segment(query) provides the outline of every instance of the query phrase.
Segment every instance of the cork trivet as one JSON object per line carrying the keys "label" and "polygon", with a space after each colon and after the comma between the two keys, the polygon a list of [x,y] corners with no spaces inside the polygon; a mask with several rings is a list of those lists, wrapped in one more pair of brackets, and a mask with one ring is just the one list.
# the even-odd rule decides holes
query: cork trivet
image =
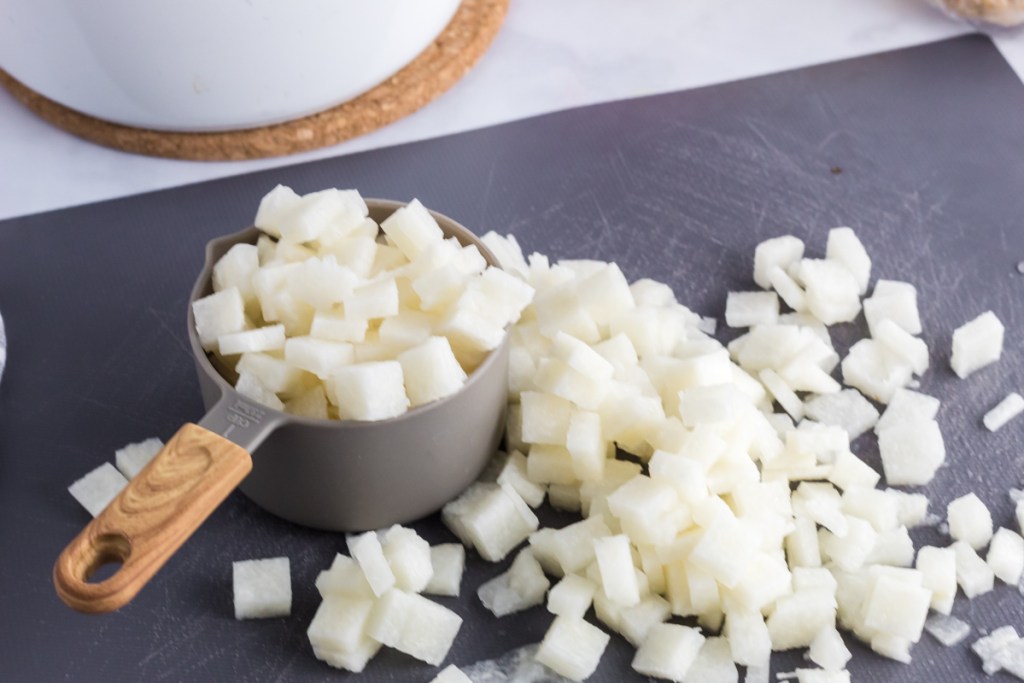
{"label": "cork trivet", "polygon": [[195,160],[240,160],[285,155],[336,144],[382,127],[414,112],[434,99],[462,78],[485,52],[504,20],[509,0],[464,0],[442,33],[410,63],[387,80],[360,96],[317,114],[270,126],[234,131],[204,133],[159,131],[114,124],[73,110],[40,95],[0,69],[0,84],[25,106],[50,123],[78,136],[103,145],[131,152],[154,156]]}

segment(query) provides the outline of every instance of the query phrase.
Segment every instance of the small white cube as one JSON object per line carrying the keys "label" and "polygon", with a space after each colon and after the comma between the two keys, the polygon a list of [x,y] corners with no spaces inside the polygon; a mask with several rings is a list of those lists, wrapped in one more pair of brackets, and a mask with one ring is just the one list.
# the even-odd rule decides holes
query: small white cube
{"label": "small white cube", "polygon": [[983,423],[987,429],[994,432],[1001,428],[1008,422],[1017,416],[1024,412],[1024,398],[1019,393],[1011,392],[997,405],[985,414],[983,419]]}
{"label": "small white cube", "polygon": [[339,367],[351,364],[354,360],[354,352],[353,345],[349,343],[329,341],[309,336],[301,336],[287,339],[284,344],[284,354],[286,362],[297,368],[310,372],[322,380],[332,377]]}
{"label": "small white cube", "polygon": [[879,280],[871,297],[863,301],[864,314],[870,331],[873,337],[881,320],[890,320],[912,335],[920,334],[922,330],[918,308],[916,288],[910,283],[886,280]]}
{"label": "small white cube", "polygon": [[962,379],[979,369],[999,360],[1002,350],[1004,327],[993,311],[987,311],[958,328],[953,332],[952,345],[951,366],[955,373]]}
{"label": "small white cube", "polygon": [[140,442],[128,444],[115,452],[115,463],[118,470],[128,479],[132,478],[165,446],[159,438],[153,437]]}
{"label": "small white cube", "polygon": [[367,625],[367,634],[376,641],[434,666],[439,665],[447,655],[462,624],[462,618],[447,608],[419,595],[405,592],[398,589],[392,589],[379,598],[370,615]]}
{"label": "small white cube", "polygon": [[991,514],[986,506],[973,492],[960,497],[950,502],[947,508],[947,518],[950,536],[956,540],[965,542],[977,551],[984,548],[992,537],[993,531],[993,523]]}
{"label": "small white cube", "polygon": [[640,600],[639,588],[634,570],[629,539],[625,534],[594,539],[594,554],[599,568],[603,592],[613,602],[622,606],[636,605]]}
{"label": "small white cube", "polygon": [[430,547],[430,553],[431,565],[433,570],[432,575],[423,592],[427,594],[458,597],[460,593],[461,582],[465,563],[465,548],[461,543],[438,544]]}
{"label": "small white cube", "polygon": [[673,681],[683,681],[698,655],[705,641],[704,637],[698,629],[677,624],[663,624],[653,626],[638,649],[632,662],[632,668],[639,673]]}
{"label": "small white cube", "polygon": [[1019,584],[1024,570],[1024,539],[1021,535],[1006,528],[999,528],[993,536],[986,557],[986,561],[996,577],[1008,584],[1015,586]]}
{"label": "small white cube", "polygon": [[552,614],[582,618],[591,606],[597,587],[595,583],[582,576],[574,574],[569,574],[564,577],[548,591],[547,608]]}
{"label": "small white cube", "polygon": [[854,320],[861,309],[859,285],[854,275],[842,264],[833,260],[804,259],[799,262],[799,276],[805,286],[807,307],[818,320],[827,325]]}
{"label": "small white cube", "polygon": [[424,250],[433,243],[444,239],[443,233],[433,216],[418,199],[413,199],[409,204],[400,208],[381,223],[381,229],[409,260],[413,260]]}
{"label": "small white cube", "polygon": [[857,389],[845,389],[836,393],[813,396],[803,404],[805,416],[822,423],[842,427],[848,434],[851,441],[875,426],[879,418],[879,412]]}
{"label": "small white cube", "polygon": [[439,672],[429,683],[473,683],[471,679],[460,669],[456,665],[451,664]]}
{"label": "small white cube", "polygon": [[338,408],[340,418],[366,421],[386,419],[403,414],[409,406],[409,400],[405,391],[402,365],[397,361],[377,361],[349,365],[338,368],[327,384],[328,397]]}
{"label": "small white cube", "polygon": [[968,544],[962,541],[957,541],[950,546],[954,551],[956,559],[956,569],[957,581],[966,596],[970,599],[993,590],[994,583],[994,574],[991,568]]}
{"label": "small white cube", "polygon": [[760,242],[755,248],[753,272],[753,278],[756,284],[764,289],[769,289],[771,285],[769,274],[772,268],[778,267],[784,270],[801,259],[804,252],[804,244],[799,238],[789,235],[785,235]]}
{"label": "small white cube", "polygon": [[575,681],[582,681],[594,673],[611,637],[583,619],[564,616],[557,616],[546,633],[536,654],[536,660],[561,675]]}
{"label": "small white cube", "polygon": [[886,481],[890,486],[899,485],[926,485],[934,476],[936,471],[945,461],[945,447],[943,438],[937,422],[933,420],[921,420],[917,419],[893,424],[880,432],[878,436],[878,442]]}
{"label": "small white cube", "polygon": [[467,376],[454,354],[449,342],[445,337],[433,336],[420,344],[399,354],[397,359],[402,367],[406,390],[412,406],[422,405],[456,393],[465,383]]}
{"label": "small white cube", "polygon": [[931,607],[936,612],[948,615],[952,608],[957,589],[957,563],[955,550],[948,548],[940,548],[932,546],[924,546],[918,550],[915,566],[921,573],[923,586],[932,592]]}
{"label": "small white cube", "polygon": [[509,570],[482,584],[478,589],[477,594],[482,604],[499,618],[542,603],[550,583],[530,549],[526,548],[518,553]]}
{"label": "small white cube", "polygon": [[245,619],[289,616],[291,609],[292,595],[289,558],[285,557],[232,562],[233,578],[234,610],[236,619]]}
{"label": "small white cube", "polygon": [[217,348],[218,340],[221,336],[243,330],[245,326],[244,301],[237,287],[230,287],[192,302],[192,309],[197,333],[204,349],[211,350]]}
{"label": "small white cube", "polygon": [[871,261],[864,246],[851,228],[847,227],[838,227],[830,230],[827,237],[826,258],[841,263],[854,277],[858,285],[859,292],[862,296],[867,290],[870,278],[871,268]]}
{"label": "small white cube", "polygon": [[774,324],[778,321],[779,311],[779,299],[775,292],[729,292],[727,296],[725,315],[726,324],[732,328],[749,327],[761,324]]}
{"label": "small white cube", "polygon": [[396,578],[388,562],[378,536],[375,532],[369,531],[361,534],[347,536],[346,541],[351,557],[357,562],[374,594],[379,597],[391,589],[396,584]]}
{"label": "small white cube", "polygon": [[109,463],[104,463],[73,483],[68,489],[69,493],[94,517],[100,514],[128,483],[124,475]]}
{"label": "small white cube", "polygon": [[395,577],[395,585],[402,590],[415,593],[424,591],[433,575],[431,552],[429,544],[412,529],[395,524],[383,534],[382,548],[386,559]]}

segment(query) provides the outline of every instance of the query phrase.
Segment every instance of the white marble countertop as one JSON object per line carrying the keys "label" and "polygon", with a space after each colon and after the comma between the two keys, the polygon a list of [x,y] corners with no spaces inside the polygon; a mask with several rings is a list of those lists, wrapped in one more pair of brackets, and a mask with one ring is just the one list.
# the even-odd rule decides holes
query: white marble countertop
{"label": "white marble countertop", "polygon": [[[266,168],[339,155],[486,126],[523,117],[593,103],[684,89],[941,40],[973,29],[951,20],[920,0],[633,0],[512,0],[506,22],[491,47],[472,72],[449,91],[417,113],[376,132],[333,147],[287,157],[243,162],[192,162],[142,157],[101,147],[69,135],[40,120],[0,89],[0,218],[23,215]],[[1024,32],[1002,31],[993,38],[1019,75],[1024,76]]]}

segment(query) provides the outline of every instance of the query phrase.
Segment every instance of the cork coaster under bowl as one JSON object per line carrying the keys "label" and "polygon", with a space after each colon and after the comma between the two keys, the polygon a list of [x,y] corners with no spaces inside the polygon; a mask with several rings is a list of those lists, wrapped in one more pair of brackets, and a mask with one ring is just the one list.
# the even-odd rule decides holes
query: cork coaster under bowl
{"label": "cork coaster under bowl", "polygon": [[488,48],[504,20],[509,0],[463,0],[450,22],[434,41],[411,62],[385,81],[362,95],[314,115],[264,127],[220,132],[184,132],[160,131],[115,124],[70,109],[39,94],[0,69],[0,84],[25,106],[50,123],[80,137],[102,145],[145,155],[192,160],[241,160],[286,155],[332,145],[373,131],[412,113],[439,96],[464,76]]}

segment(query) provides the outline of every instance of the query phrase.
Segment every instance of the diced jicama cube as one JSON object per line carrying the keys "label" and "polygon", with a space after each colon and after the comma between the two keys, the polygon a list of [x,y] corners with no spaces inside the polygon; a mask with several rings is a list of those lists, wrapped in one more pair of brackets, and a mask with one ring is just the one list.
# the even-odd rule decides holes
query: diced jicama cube
{"label": "diced jicama cube", "polygon": [[440,671],[429,683],[472,683],[472,680],[460,669],[456,665],[451,664]]}
{"label": "diced jicama cube", "polygon": [[890,401],[875,427],[875,431],[880,434],[888,426],[912,420],[934,420],[940,406],[940,401],[933,397],[903,387],[894,392]]}
{"label": "diced jicama cube", "polygon": [[624,606],[636,605],[640,600],[639,588],[634,570],[629,538],[625,534],[593,539],[594,554],[600,573],[602,589],[608,598],[615,603]]}
{"label": "diced jicama cube", "polygon": [[822,557],[829,560],[842,570],[848,572],[856,572],[864,565],[874,548],[878,537],[878,532],[874,530],[870,523],[857,517],[846,517],[846,533],[842,537],[823,528],[819,533],[819,541]]}
{"label": "diced jicama cube", "polygon": [[826,258],[841,263],[854,277],[861,295],[867,291],[871,270],[871,261],[863,245],[852,229],[848,227],[840,227],[829,230],[826,249]]}
{"label": "diced jicama cube", "polygon": [[958,328],[953,332],[952,343],[951,367],[960,378],[965,378],[976,370],[999,360],[1001,355],[1004,331],[1004,327],[993,311],[987,311]]}
{"label": "diced jicama cube", "polygon": [[379,361],[375,362],[360,363],[339,367],[327,384],[328,396],[332,403],[337,405],[340,419],[369,420],[379,420],[397,416],[405,412],[410,402],[405,392],[402,365],[397,361]]}
{"label": "diced jicama cube", "polygon": [[834,628],[837,604],[834,595],[834,588],[807,588],[779,598],[766,622],[773,650],[784,650],[800,647],[808,647],[819,633],[827,629]]}
{"label": "diced jicama cube", "polygon": [[330,595],[336,595],[352,597],[371,598],[375,597],[363,571],[356,560],[346,555],[338,553],[329,569],[322,571],[317,577],[315,585],[321,597],[325,598]]}
{"label": "diced jicama cube", "polygon": [[635,647],[640,647],[653,627],[666,621],[671,615],[671,607],[669,602],[660,595],[652,594],[647,594],[634,606],[621,608],[618,616],[616,630]]}
{"label": "diced jicama cube", "polygon": [[913,564],[914,556],[914,548],[912,540],[906,527],[902,526],[880,532],[876,540],[875,545],[867,559],[868,563],[902,567],[909,567]]}
{"label": "diced jicama cube", "polygon": [[957,581],[964,593],[969,599],[992,590],[994,585],[994,574],[992,570],[970,545],[962,541],[957,541],[950,546],[955,552]]}
{"label": "diced jicama cube", "polygon": [[574,574],[569,574],[565,576],[548,591],[547,604],[548,611],[554,614],[578,618],[583,618],[593,601],[597,585],[592,581],[582,576]]}
{"label": "diced jicama cube", "polygon": [[726,324],[730,327],[748,327],[761,324],[773,324],[777,322],[779,313],[779,298],[774,292],[728,292],[725,313]]}
{"label": "diced jicama cube", "polygon": [[431,244],[444,239],[443,233],[434,218],[418,199],[414,199],[405,206],[400,208],[381,223],[380,227],[389,240],[394,243],[409,260],[413,260],[425,249]]}
{"label": "diced jicama cube", "polygon": [[336,305],[341,303],[352,294],[353,290],[360,282],[360,278],[350,269],[339,264],[334,255],[328,255],[321,258],[313,257],[307,259],[288,272],[287,285],[289,292],[298,300],[306,303],[318,311],[329,311]]}
{"label": "diced jicama cube", "polygon": [[948,548],[941,548],[930,546],[924,546],[918,550],[915,566],[921,573],[923,586],[931,591],[931,608],[942,614],[950,614],[957,588],[957,562],[955,550]]}
{"label": "diced jicama cube", "polygon": [[787,235],[760,242],[755,249],[754,257],[753,278],[756,284],[764,289],[769,289],[771,285],[769,274],[773,268],[778,267],[784,270],[801,259],[804,252],[804,244],[798,237]]}
{"label": "diced jicama cube", "polygon": [[375,532],[370,531],[360,534],[347,536],[346,541],[351,557],[358,563],[363,572],[368,583],[376,596],[381,596],[395,585],[396,581],[395,576],[388,562],[378,536]]}
{"label": "diced jicama cube", "polygon": [[163,447],[163,443],[159,438],[153,437],[141,442],[128,444],[115,452],[115,463],[118,470],[128,479],[133,478]]}
{"label": "diced jicama cube", "polygon": [[225,289],[192,302],[192,309],[197,334],[204,349],[209,350],[217,348],[219,338],[225,335],[243,330],[246,324],[245,317],[244,301],[237,286]]}
{"label": "diced jicama cube", "polygon": [[232,563],[234,606],[235,619],[246,619],[285,616],[290,615],[292,598],[289,557],[278,557],[266,559],[238,561]]}
{"label": "diced jicama cube", "polygon": [[926,588],[883,575],[875,580],[870,593],[870,600],[865,607],[864,624],[870,629],[911,641],[916,643],[920,638],[931,600],[931,592]]}
{"label": "diced jicama cube", "polygon": [[855,389],[845,389],[836,393],[815,396],[804,403],[804,412],[805,416],[822,423],[841,427],[847,432],[851,441],[875,426],[879,418],[878,410]]}
{"label": "diced jicama cube", "polygon": [[600,415],[589,411],[574,410],[571,414],[565,436],[565,445],[571,457],[573,470],[576,479],[583,481],[599,480],[603,475],[605,462],[608,451],[608,445],[603,436]]}
{"label": "diced jicama cube", "polygon": [[458,543],[451,543],[430,546],[430,558],[432,569],[432,576],[423,590],[427,594],[458,597],[460,593],[461,583],[465,562],[465,547]]}
{"label": "diced jicama cube", "polygon": [[329,313],[317,312],[314,316],[311,323],[310,336],[319,339],[338,342],[362,342],[366,337],[368,326],[368,321],[364,319],[357,319]]}
{"label": "diced jicama cube", "polygon": [[518,553],[509,570],[486,582],[478,588],[477,595],[485,607],[499,617],[526,609],[542,603],[550,584],[541,567],[530,549],[526,548]]}
{"label": "diced jicama cube", "polygon": [[354,359],[354,352],[352,344],[322,340],[309,336],[302,336],[289,338],[283,345],[286,362],[297,368],[310,372],[323,380],[332,377],[340,366],[351,364]]}
{"label": "diced jicama cube", "polygon": [[285,218],[299,203],[301,198],[289,187],[280,184],[276,186],[261,199],[254,221],[254,226],[271,235],[279,237],[281,233],[280,227]]}
{"label": "diced jicama cube", "polygon": [[497,259],[503,269],[522,278],[527,277],[528,265],[518,242],[513,234],[501,235],[493,231],[489,231],[480,238],[484,244]]}
{"label": "diced jicama cube", "polygon": [[338,228],[342,234],[348,230],[354,229],[367,216],[367,208],[357,191],[335,189],[331,188],[303,195],[279,220],[278,225],[282,241],[298,244],[311,241],[319,238],[333,227]]}
{"label": "diced jicama cube", "polygon": [[[593,516],[561,528],[553,532],[550,538],[552,552],[563,574],[573,573],[582,571],[595,560],[594,540],[613,535],[601,516]],[[531,536],[531,546],[536,547]]]}
{"label": "diced jicama cube", "polygon": [[776,372],[769,368],[765,368],[758,373],[758,377],[773,397],[779,404],[793,419],[798,421],[803,418],[803,405],[799,398],[796,394]]}
{"label": "diced jicama cube", "polygon": [[878,434],[878,442],[886,481],[890,485],[923,485],[928,483],[945,460],[945,446],[938,424],[933,420],[915,419],[892,424]]}
{"label": "diced jicama cube", "polygon": [[520,401],[522,408],[522,437],[524,441],[535,444],[565,445],[569,423],[574,411],[571,403],[565,399],[548,393],[528,391],[521,394]]}
{"label": "diced jicama cube", "polygon": [[382,546],[385,558],[395,577],[395,586],[409,592],[422,592],[428,584],[433,574],[430,545],[412,529],[395,524],[383,534]]}
{"label": "diced jicama cube", "polygon": [[965,542],[975,550],[979,550],[987,545],[993,534],[993,524],[991,514],[986,506],[973,492],[960,497],[950,502],[947,507],[947,518],[950,536],[956,540]]}
{"label": "diced jicama cube", "polygon": [[284,410],[284,404],[272,390],[257,376],[250,372],[240,371],[238,379],[235,385],[235,390],[240,394],[270,408],[277,410]]}
{"label": "diced jicama cube", "polygon": [[309,376],[301,370],[289,364],[283,359],[264,353],[244,353],[236,365],[236,370],[240,376],[247,374],[254,376],[271,392],[287,394],[299,391],[309,386],[308,380]]}
{"label": "diced jicama cube", "polygon": [[842,509],[844,513],[856,516],[871,523],[875,531],[884,532],[897,528],[899,524],[899,501],[885,490],[862,486],[860,487],[851,487],[844,491],[842,498]]}
{"label": "diced jicama cube", "polygon": [[392,278],[387,278],[376,282],[369,283],[355,289],[344,301],[344,308],[346,317],[361,320],[367,320],[397,315],[399,311],[399,295],[396,281]]}
{"label": "diced jicama cube", "polygon": [[530,447],[527,459],[527,475],[533,481],[540,484],[552,484],[569,485],[575,483],[576,479],[571,456],[568,450],[563,447],[541,444],[535,444]]}
{"label": "diced jicama cube", "polygon": [[996,577],[1008,584],[1013,585],[1020,583],[1021,577],[1024,572],[1024,538],[1011,530],[1004,528],[999,528],[993,536],[986,557],[986,561]]}
{"label": "diced jicama cube", "polygon": [[402,367],[406,388],[412,407],[439,399],[457,392],[465,382],[467,376],[452,351],[449,341],[444,337],[431,337],[421,344],[398,355],[398,360]]}
{"label": "diced jicama cube", "polygon": [[233,287],[238,289],[244,301],[254,300],[255,296],[252,281],[253,276],[260,266],[257,246],[250,244],[240,243],[232,246],[214,265],[212,276],[214,291],[220,291]]}
{"label": "diced jicama cube", "polygon": [[329,419],[328,403],[324,389],[321,384],[316,384],[307,391],[284,403],[283,409],[291,414],[312,419]]}
{"label": "diced jicama cube", "polygon": [[810,643],[808,653],[809,659],[828,671],[838,671],[844,669],[852,656],[845,644],[841,635],[835,628],[828,628],[819,632]]}
{"label": "diced jicama cube", "polygon": [[933,614],[926,619],[924,629],[946,647],[950,647],[963,641],[970,634],[971,628],[968,623],[954,617],[941,614]]}
{"label": "diced jicama cube", "polygon": [[442,511],[442,520],[465,544],[473,546],[485,560],[499,562],[514,548],[529,537],[539,526],[537,517],[516,492],[509,487],[495,484],[477,483],[472,486],[458,498],[445,506]]}
{"label": "diced jicama cube", "polygon": [[987,635],[977,640],[972,644],[971,649],[981,658],[984,672],[989,675],[993,675],[1003,668],[999,660],[999,653],[1020,640],[1013,626],[1007,625],[996,629]]}
{"label": "diced jicama cube", "polygon": [[69,493],[94,517],[104,510],[128,483],[124,475],[109,463],[104,463],[73,483],[68,489]]}
{"label": "diced jicama cube", "polygon": [[883,403],[888,403],[896,391],[909,383],[913,370],[911,366],[887,350],[885,346],[873,339],[862,339],[854,344],[842,362],[842,371],[844,383],[857,389],[870,398]]}
{"label": "diced jicama cube", "polygon": [[528,472],[527,458],[521,452],[514,450],[509,453],[496,478],[497,484],[506,484],[516,491],[530,507],[536,508],[543,502],[545,491],[544,487],[530,480]]}
{"label": "diced jicama cube", "polygon": [[738,679],[737,669],[732,657],[728,642],[724,637],[710,637],[705,640],[696,658],[689,668],[684,683],[736,683]]}
{"label": "diced jicama cube", "polygon": [[639,673],[663,679],[680,682],[684,680],[702,648],[705,638],[698,629],[676,624],[657,624],[651,628],[635,654],[631,667]]}
{"label": "diced jicama cube", "polygon": [[909,528],[914,528],[927,523],[930,519],[928,511],[929,499],[923,494],[912,494],[888,488],[887,494],[894,497],[897,501],[898,517],[898,523]]}
{"label": "diced jicama cube", "polygon": [[462,355],[470,355],[494,349],[500,345],[505,336],[505,329],[481,314],[472,310],[455,306],[439,322],[436,332],[447,337],[460,360],[465,367],[466,362],[462,360]]}
{"label": "diced jicama cube", "polygon": [[421,344],[429,339],[438,320],[436,316],[421,311],[402,308],[398,314],[382,320],[377,330],[377,338],[380,342],[398,347],[407,348]]}
{"label": "diced jicama cube", "polygon": [[831,260],[805,259],[799,261],[799,278],[805,287],[807,308],[818,320],[827,325],[854,320],[861,309],[859,294],[860,288],[855,276],[841,263]]}
{"label": "diced jicama cube", "polygon": [[757,547],[759,539],[753,526],[742,521],[722,516],[706,527],[703,534],[691,553],[689,559],[690,564],[711,574],[715,580],[726,587],[734,587],[743,575],[745,567],[745,561],[752,547]]}
{"label": "diced jicama cube", "polygon": [[382,595],[374,606],[367,623],[367,634],[379,642],[432,665],[439,665],[447,655],[462,624],[462,618],[447,608],[419,595],[392,589]]}
{"label": "diced jicama cube", "polygon": [[862,460],[850,451],[842,451],[836,457],[827,478],[836,486],[844,491],[852,487],[874,487],[880,479],[880,475]]}
{"label": "diced jicama cube", "polygon": [[1008,644],[997,652],[996,657],[996,661],[1003,670],[1019,679],[1024,680],[1024,639],[1019,639],[1016,641]]}
{"label": "diced jicama cube", "polygon": [[334,667],[360,673],[372,657],[379,651],[381,644],[365,634],[366,625],[375,601],[367,596],[333,595],[326,596],[318,608],[307,630],[307,636],[317,658]]}
{"label": "diced jicama cube", "polygon": [[911,335],[892,321],[887,319],[879,322],[874,331],[874,336],[887,350],[912,368],[914,374],[922,376],[929,366],[929,350],[924,341]]}
{"label": "diced jicama cube", "polygon": [[770,269],[768,273],[768,278],[770,285],[782,300],[787,305],[796,312],[802,312],[806,310],[806,295],[804,291],[787,272],[780,267],[777,266]]}
{"label": "diced jicama cube", "polygon": [[609,635],[582,619],[566,616],[557,616],[546,633],[536,654],[536,660],[559,674],[575,681],[581,681],[589,677],[596,669],[610,639]]}
{"label": "diced jicama cube", "polygon": [[997,405],[985,414],[983,421],[986,428],[993,432],[999,429],[1012,419],[1024,412],[1024,398],[1019,393],[1011,392]]}
{"label": "diced jicama cube", "polygon": [[736,663],[751,667],[768,666],[772,644],[768,628],[761,614],[756,612],[743,612],[735,611],[726,615],[723,634],[728,640],[733,659]]}

